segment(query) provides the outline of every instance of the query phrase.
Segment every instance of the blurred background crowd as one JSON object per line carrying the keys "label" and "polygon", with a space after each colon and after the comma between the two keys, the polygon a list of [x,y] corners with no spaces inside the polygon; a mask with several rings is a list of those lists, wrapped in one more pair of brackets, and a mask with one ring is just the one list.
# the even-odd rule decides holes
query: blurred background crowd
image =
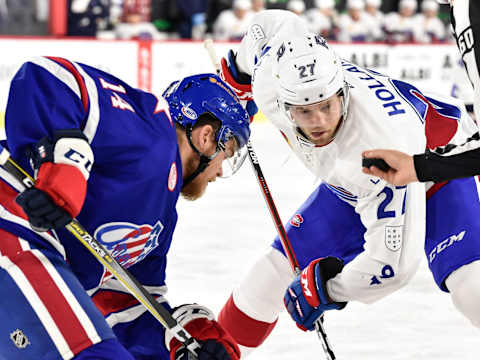
{"label": "blurred background crowd", "polygon": [[449,29],[449,5],[439,5],[435,0],[0,0],[0,35],[82,36],[109,39],[188,39],[199,40],[207,38],[218,40],[237,40],[241,38],[251,17],[257,12],[266,9],[285,9],[296,13],[305,20],[312,31],[321,35],[328,39],[343,42],[431,43],[452,41],[451,33]]}

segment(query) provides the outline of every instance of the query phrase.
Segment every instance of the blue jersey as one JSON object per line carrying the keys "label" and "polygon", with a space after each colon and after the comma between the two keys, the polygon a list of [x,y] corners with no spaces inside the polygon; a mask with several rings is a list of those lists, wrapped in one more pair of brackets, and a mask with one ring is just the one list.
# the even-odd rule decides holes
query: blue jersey
{"label": "blue jersey", "polygon": [[[102,243],[121,264],[125,267],[156,297],[160,297],[166,292],[165,281],[166,255],[170,246],[177,219],[176,205],[182,185],[182,169],[175,127],[164,99],[131,87],[118,78],[92,67],[58,58],[43,58],[25,63],[16,74],[11,84],[6,116],[7,144],[13,158],[33,175],[28,150],[41,139],[59,130],[80,129],[87,138],[94,154],[94,161],[88,182],[85,203],[77,218],[82,225]],[[15,193],[22,188],[1,171],[2,178],[0,203],[4,209],[0,216],[0,227],[35,249],[53,249],[63,256],[75,275],[107,319],[110,326],[117,324],[122,315],[130,320],[141,315],[144,310],[74,237],[66,230],[39,234],[31,231],[24,214],[14,201]],[[0,245],[0,254],[7,252]]]}

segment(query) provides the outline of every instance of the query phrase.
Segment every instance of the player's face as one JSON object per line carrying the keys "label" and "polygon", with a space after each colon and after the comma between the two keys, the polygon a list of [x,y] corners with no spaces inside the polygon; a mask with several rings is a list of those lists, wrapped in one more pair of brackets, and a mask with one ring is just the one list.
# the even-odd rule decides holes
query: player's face
{"label": "player's face", "polygon": [[[217,177],[222,177],[224,174],[224,170],[226,163],[234,156],[237,145],[236,140],[232,139],[226,143],[225,150],[220,150],[217,154],[209,163],[205,170],[201,173],[189,184],[182,189],[182,195],[189,200],[195,200],[203,195],[209,183],[216,181]],[[211,156],[215,154],[217,150],[217,145],[215,140],[212,136],[211,142],[204,154],[208,156]],[[196,157],[191,163],[189,167],[193,171],[198,167],[199,161],[199,157]]]}
{"label": "player's face", "polygon": [[335,135],[341,118],[342,110],[342,103],[340,95],[335,95],[324,101],[309,105],[301,106],[291,106],[289,110],[292,118],[295,123],[302,131],[310,141],[316,145],[324,145],[331,141]]}

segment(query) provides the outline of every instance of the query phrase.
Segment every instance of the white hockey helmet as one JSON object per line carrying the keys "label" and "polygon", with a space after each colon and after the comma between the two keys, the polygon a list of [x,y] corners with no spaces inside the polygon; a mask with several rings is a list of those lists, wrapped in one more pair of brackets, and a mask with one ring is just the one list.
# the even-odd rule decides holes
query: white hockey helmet
{"label": "white hockey helmet", "polygon": [[298,127],[289,111],[292,106],[303,106],[318,103],[326,100],[335,95],[342,95],[342,103],[341,116],[344,122],[347,116],[349,87],[345,80],[344,73],[340,58],[329,47],[323,38],[313,33],[306,34],[286,39],[276,50],[273,72],[273,76],[277,81],[277,100],[280,110],[284,112],[292,123],[297,134],[304,142],[311,143],[309,139],[304,136],[302,131]]}
{"label": "white hockey helmet", "polygon": [[346,6],[347,9],[350,10],[362,10],[365,8],[365,4],[364,0],[348,0]]}
{"label": "white hockey helmet", "polygon": [[439,4],[434,0],[423,0],[421,6],[421,10],[424,11],[431,11],[438,12],[439,8]]}
{"label": "white hockey helmet", "polygon": [[382,1],[380,0],[365,0],[365,4],[368,6],[372,6],[378,9],[381,5]]}
{"label": "white hockey helmet", "polygon": [[333,9],[335,6],[335,1],[333,0],[315,0],[315,7],[321,9]]}
{"label": "white hockey helmet", "polygon": [[400,0],[399,5],[399,9],[408,8],[409,8],[415,11],[417,8],[417,1],[415,0]]}

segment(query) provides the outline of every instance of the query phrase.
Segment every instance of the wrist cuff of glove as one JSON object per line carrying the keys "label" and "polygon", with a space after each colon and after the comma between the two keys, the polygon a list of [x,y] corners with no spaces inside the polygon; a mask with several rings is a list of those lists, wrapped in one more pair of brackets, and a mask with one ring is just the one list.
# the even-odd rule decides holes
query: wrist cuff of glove
{"label": "wrist cuff of glove", "polygon": [[341,272],[344,266],[344,261],[336,257],[330,256],[319,260],[318,262],[322,262],[319,265],[319,269],[323,282],[322,287],[325,294],[329,302],[336,304],[339,307],[338,310],[344,309],[348,302],[337,302],[332,299],[329,295],[327,288],[327,281],[335,277],[339,273]]}
{"label": "wrist cuff of glove", "polygon": [[86,194],[87,183],[85,178],[81,172],[74,166],[62,164],[56,164],[48,162],[41,165],[35,183],[36,188],[43,191],[48,194],[57,205],[69,213],[72,217],[76,217],[80,212],[83,205]]}
{"label": "wrist cuff of glove", "polygon": [[29,155],[31,160],[33,169],[37,171],[44,162],[65,163],[78,167],[83,173],[83,170],[80,166],[84,159],[83,164],[87,164],[86,173],[85,175],[88,180],[88,173],[93,162],[93,155],[87,137],[78,129],[71,129],[67,130],[59,130],[54,133],[51,139],[47,137],[42,138],[38,143],[36,143]]}
{"label": "wrist cuff of glove", "polygon": [[[215,318],[214,314],[211,310],[206,307],[196,304],[185,304],[180,306],[179,306],[172,309],[172,317],[177,321],[180,326],[184,327],[191,321],[196,319],[205,318],[209,320],[214,320]],[[165,343],[166,347],[170,350],[171,340],[177,340],[169,332],[165,332]]]}
{"label": "wrist cuff of glove", "polygon": [[[251,83],[250,82],[246,83],[241,83],[238,81],[240,77],[238,74],[238,78],[235,78],[225,58],[222,58],[221,61],[222,73],[225,79],[224,80],[235,89],[240,91],[242,92],[251,93],[252,91]],[[247,76],[249,75],[244,74]]]}
{"label": "wrist cuff of glove", "polygon": [[[214,313],[207,308],[196,304],[181,305],[173,311],[172,315],[177,321],[194,338],[199,342],[202,347],[199,351],[201,353],[206,350],[203,347],[208,340],[212,340],[220,344],[226,350],[231,360],[236,360],[240,358],[240,349],[229,333],[226,332],[214,319]],[[167,347],[170,351],[170,359],[174,360],[176,354],[183,345],[180,341],[173,337],[166,331],[165,338]]]}
{"label": "wrist cuff of glove", "polygon": [[325,258],[321,258],[313,261],[302,271],[301,275],[303,287],[302,289],[305,295],[305,297],[310,306],[317,307],[321,304],[336,303],[342,310],[347,304],[343,302],[336,302],[332,299],[330,297],[327,290],[326,282],[342,271],[344,264],[343,260],[335,257],[327,257]]}

